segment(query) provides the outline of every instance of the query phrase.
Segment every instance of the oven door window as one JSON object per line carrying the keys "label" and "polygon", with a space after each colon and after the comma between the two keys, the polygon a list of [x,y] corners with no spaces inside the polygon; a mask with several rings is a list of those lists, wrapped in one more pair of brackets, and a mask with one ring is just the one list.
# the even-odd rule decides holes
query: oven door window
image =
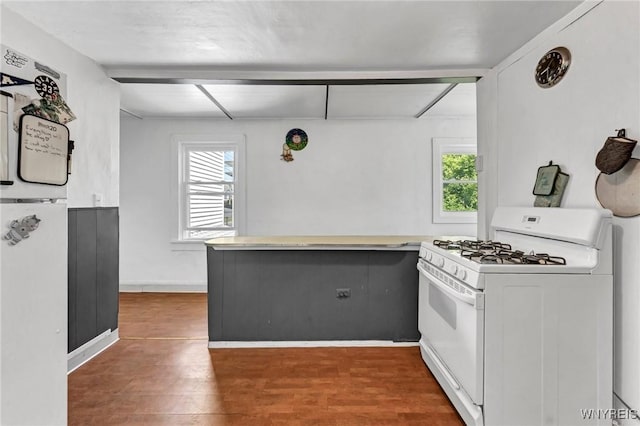
{"label": "oven door window", "polygon": [[439,314],[443,321],[450,325],[454,331],[457,327],[457,304],[441,290],[430,282],[428,295],[429,305],[433,310]]}

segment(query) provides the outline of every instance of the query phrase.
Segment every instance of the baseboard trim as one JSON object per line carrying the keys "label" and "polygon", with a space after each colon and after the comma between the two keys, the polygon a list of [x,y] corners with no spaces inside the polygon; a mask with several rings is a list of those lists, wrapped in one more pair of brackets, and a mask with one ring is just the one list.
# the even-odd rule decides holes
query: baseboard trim
{"label": "baseboard trim", "polygon": [[399,342],[379,340],[339,340],[335,341],[208,341],[208,348],[212,349],[231,348],[285,348],[308,347],[410,347],[419,346],[419,342]]}
{"label": "baseboard trim", "polygon": [[68,354],[68,374],[69,374],[108,348],[119,340],[119,332],[117,328],[115,331],[108,330]]}
{"label": "baseboard trim", "polygon": [[159,293],[207,293],[207,283],[180,284],[176,283],[144,283],[146,284],[138,283],[120,283],[119,288],[119,292],[134,292],[138,293],[142,292]]}

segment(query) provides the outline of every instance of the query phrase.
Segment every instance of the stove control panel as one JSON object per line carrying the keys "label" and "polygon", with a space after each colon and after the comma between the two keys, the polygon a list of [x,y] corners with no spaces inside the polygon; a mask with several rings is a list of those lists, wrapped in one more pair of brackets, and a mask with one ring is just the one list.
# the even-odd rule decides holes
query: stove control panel
{"label": "stove control panel", "polygon": [[450,252],[443,252],[437,248],[434,248],[424,245],[420,248],[419,257],[428,264],[438,277],[445,277],[449,276],[463,283],[475,288],[482,288],[478,272],[473,269],[474,263],[465,258],[455,255]]}
{"label": "stove control panel", "polygon": [[[439,280],[443,283],[449,286],[454,291],[463,295],[470,296],[476,296],[476,292],[469,288],[470,286],[464,284],[445,273],[421,259],[419,262],[419,266],[418,269],[423,268],[426,272]],[[478,308],[482,308],[485,306],[481,300],[478,300],[474,303],[478,303]]]}

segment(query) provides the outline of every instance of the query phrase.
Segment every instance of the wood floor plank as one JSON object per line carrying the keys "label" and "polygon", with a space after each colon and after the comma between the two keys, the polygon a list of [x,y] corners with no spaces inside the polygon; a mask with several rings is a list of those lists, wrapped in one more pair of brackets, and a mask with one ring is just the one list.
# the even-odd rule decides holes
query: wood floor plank
{"label": "wood floor plank", "polygon": [[417,347],[365,348],[277,348],[207,349],[206,294],[143,294],[123,293],[120,299],[120,341],[69,376],[69,425],[76,425],[333,425],[339,426],[384,425],[463,425],[462,421],[422,361]]}

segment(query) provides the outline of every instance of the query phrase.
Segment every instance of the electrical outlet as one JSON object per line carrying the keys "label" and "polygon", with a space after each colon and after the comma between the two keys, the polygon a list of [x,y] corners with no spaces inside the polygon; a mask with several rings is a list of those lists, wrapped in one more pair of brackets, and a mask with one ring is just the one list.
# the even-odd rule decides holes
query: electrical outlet
{"label": "electrical outlet", "polygon": [[342,288],[340,289],[336,289],[336,297],[339,298],[349,298],[351,295],[351,289],[349,288]]}

